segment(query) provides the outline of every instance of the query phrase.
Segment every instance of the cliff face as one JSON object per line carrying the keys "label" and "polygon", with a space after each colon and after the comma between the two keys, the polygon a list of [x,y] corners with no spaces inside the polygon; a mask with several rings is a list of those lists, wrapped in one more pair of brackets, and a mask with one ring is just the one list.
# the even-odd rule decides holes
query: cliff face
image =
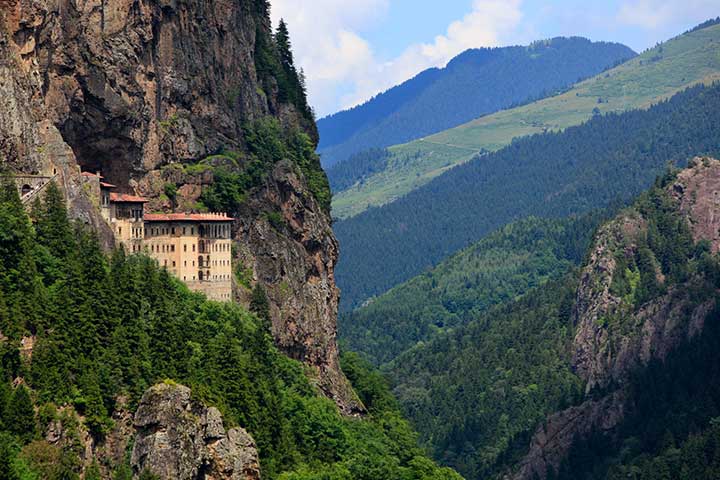
{"label": "cliff face", "polygon": [[[0,107],[10,114],[0,117],[0,153],[12,167],[25,173],[60,174],[73,214],[96,227],[108,246],[113,239],[83,190],[79,170],[99,171],[121,190],[150,197],[150,210],[167,210],[175,206],[162,193],[167,181],[177,182],[184,207],[197,200],[203,188],[213,183],[212,173],[171,178],[172,174],[213,154],[225,151],[247,152],[246,124],[268,116],[275,117],[283,128],[304,131],[316,144],[317,132],[306,105],[285,95],[273,71],[260,59],[271,32],[264,0],[185,0],[0,0]],[[275,166],[264,173],[263,182],[246,193],[247,200],[235,213],[239,258],[252,272],[252,281],[264,284],[271,304],[273,332],[280,348],[316,369],[319,386],[348,414],[360,408],[339,368],[335,335],[338,294],[333,274],[338,248],[330,226],[330,217],[311,192],[300,167],[277,157]],[[267,212],[280,212],[286,227],[274,229],[267,220]],[[239,288],[238,299],[248,299]]]}
{"label": "cliff face", "polygon": [[260,480],[260,469],[257,449],[251,436],[243,428],[224,429],[221,413],[214,407],[209,408],[191,399],[191,392],[189,388],[179,385],[159,384],[147,390],[144,394],[134,418],[134,425],[137,431],[131,458],[131,464],[136,475],[148,470],[161,478],[235,480]]}
{"label": "cliff face", "polygon": [[[627,391],[632,375],[653,360],[664,360],[681,344],[702,332],[706,318],[715,304],[713,297],[698,295],[697,286],[703,283],[702,277],[696,273],[680,283],[673,284],[664,276],[656,259],[652,259],[655,281],[665,292],[639,305],[633,305],[632,297],[641,282],[639,274],[631,284],[633,293],[624,295],[618,292],[617,278],[631,274],[623,259],[638,257],[649,236],[649,222],[640,211],[632,207],[601,228],[582,272],[573,315],[576,331],[573,346],[573,368],[586,385],[586,399],[574,407],[552,414],[536,432],[531,442],[530,449],[512,478],[517,479],[545,478],[549,468],[557,470],[575,442],[597,432],[612,438],[628,407]],[[694,241],[707,241],[712,252],[718,252],[718,227],[715,214],[720,208],[720,160],[696,159],[690,168],[681,172],[665,189],[674,211],[687,227]]]}

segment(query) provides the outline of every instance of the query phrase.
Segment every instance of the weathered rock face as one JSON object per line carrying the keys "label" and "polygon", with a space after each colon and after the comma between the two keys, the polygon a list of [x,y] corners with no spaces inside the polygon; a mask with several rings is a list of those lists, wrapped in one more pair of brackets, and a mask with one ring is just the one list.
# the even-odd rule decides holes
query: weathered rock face
{"label": "weathered rock face", "polygon": [[131,459],[132,467],[136,475],[147,470],[164,479],[193,480],[257,480],[261,477],[258,456],[254,440],[242,427],[225,430],[220,412],[214,407],[209,408],[191,399],[191,389],[180,385],[158,384],[144,393],[134,419],[134,423],[137,433]]}
{"label": "weathered rock face", "polygon": [[[168,177],[183,170],[163,167],[196,161],[224,149],[242,152],[245,148],[243,125],[270,114],[284,125],[300,128],[317,140],[315,124],[291,105],[281,102],[276,81],[256,69],[257,35],[271,31],[266,18],[258,12],[260,2],[249,0],[76,0],[0,0],[0,108],[12,114],[0,117],[0,154],[26,173],[60,169],[73,214],[96,227],[108,246],[113,238],[82,189],[78,168],[101,172],[122,190],[150,197],[150,210],[174,207],[162,196],[164,183],[172,181],[181,185],[179,197],[192,200],[178,207],[190,208],[204,186],[212,182],[212,175],[177,182]],[[236,239],[246,266],[251,268],[254,279],[265,285],[272,306],[273,332],[279,346],[291,356],[304,361],[317,371],[319,385],[348,414],[360,408],[338,364],[335,334],[338,297],[333,274],[338,252],[328,213],[323,211],[308,191],[303,175],[283,161],[267,177],[266,185],[249,194],[251,199],[242,212],[232,212],[238,218]],[[281,212],[288,227],[274,231],[266,219],[266,212]]]}
{"label": "weathered rock face", "polygon": [[[647,235],[647,223],[638,212],[628,211],[600,229],[586,267],[582,271],[573,318],[576,325],[576,334],[574,339],[573,368],[586,384],[587,400],[576,406],[549,416],[545,424],[536,431],[527,454],[512,477],[516,480],[537,478],[544,479],[549,467],[557,470],[575,440],[597,431],[612,437],[614,428],[622,421],[626,407],[626,390],[631,374],[654,359],[663,361],[678,346],[701,332],[706,318],[714,306],[714,300],[699,302],[683,284],[669,287],[667,293],[635,310],[611,291],[613,276],[617,274],[617,252],[630,256],[636,253],[640,239]],[[677,202],[678,210],[686,217],[695,241],[708,240],[715,253],[720,246],[718,231],[720,224],[716,214],[720,209],[720,161],[707,159],[693,161],[694,167],[681,172],[675,182],[668,187],[668,192]],[[662,284],[665,280],[658,268],[657,281]]]}
{"label": "weathered rock face", "polygon": [[[239,216],[237,240],[238,244],[238,262],[251,267],[258,281],[265,285],[267,294],[271,302],[272,330],[278,344],[289,356],[315,367],[318,378],[318,386],[348,414],[360,412],[362,407],[340,369],[336,342],[337,326],[335,321],[338,305],[338,292],[334,278],[334,267],[338,254],[338,246],[324,213],[299,177],[295,167],[289,162],[281,162],[276,165],[272,174],[273,181],[255,193]],[[270,223],[267,213],[279,212],[283,220],[281,225]]]}

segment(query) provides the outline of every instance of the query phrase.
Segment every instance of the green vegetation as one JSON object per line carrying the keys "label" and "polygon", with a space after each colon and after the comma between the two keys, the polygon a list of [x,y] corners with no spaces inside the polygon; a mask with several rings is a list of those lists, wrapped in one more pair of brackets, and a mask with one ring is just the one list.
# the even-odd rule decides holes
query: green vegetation
{"label": "green vegetation", "polygon": [[563,130],[519,139],[503,149],[457,167],[397,201],[335,224],[335,230],[343,251],[335,276],[342,291],[342,309],[346,311],[412,277],[509,222],[529,216],[554,217],[576,215],[609,205],[615,201],[628,201],[652,184],[654,178],[664,170],[669,162],[681,165],[694,155],[720,156],[720,83],[710,86],[698,85],[646,110],[596,116],[585,124]]}
{"label": "green vegetation", "polygon": [[267,117],[248,124],[244,129],[245,140],[248,150],[246,154],[226,151],[206,158],[198,164],[186,167],[198,173],[207,170],[212,170],[214,180],[212,184],[204,188],[200,201],[212,211],[237,212],[245,200],[249,191],[262,185],[275,164],[283,160],[292,161],[306,180],[310,191],[324,210],[329,211],[331,198],[330,189],[327,178],[320,165],[319,158],[314,149],[314,145],[310,137],[299,129],[285,129],[278,120],[272,117]]}
{"label": "green vegetation", "polygon": [[361,352],[376,364],[386,363],[417,343],[429,340],[442,331],[460,326],[492,307],[512,300],[562,274],[572,265],[579,265],[591,239],[595,227],[603,217],[599,213],[584,217],[556,220],[531,218],[510,224],[444,261],[436,267],[396,287],[357,310],[341,315],[339,325],[341,339],[352,350]]}
{"label": "green vegetation", "polygon": [[[359,214],[369,207],[387,204],[427,183],[451,167],[468,161],[481,150],[496,151],[511,143],[513,139],[544,132],[560,130],[586,121],[592,117],[594,108],[601,113],[616,113],[632,109],[646,108],[698,82],[709,83],[720,78],[720,57],[717,53],[720,40],[720,25],[710,24],[704,28],[691,31],[666,42],[611,70],[579,83],[565,93],[529,104],[482,117],[452,129],[402,145],[388,148],[393,155],[387,162],[387,168],[346,191],[335,191],[333,206],[334,215],[339,218],[347,218]],[[395,162],[393,158],[420,152],[412,163]]]}
{"label": "green vegetation", "polygon": [[[270,14],[270,6],[268,0],[255,0],[256,4],[257,25],[255,40],[255,68],[263,90],[268,93],[277,89],[280,102],[292,104],[304,119],[306,123],[314,128],[314,115],[306,100],[306,88],[303,73],[297,71],[294,62],[288,29],[284,21],[280,22],[274,36],[266,28],[271,25]],[[229,92],[228,101],[235,104],[234,92]]]}
{"label": "green vegetation", "polygon": [[476,317],[466,326],[439,335],[430,341],[407,351],[385,367],[406,415],[419,431],[423,441],[441,463],[452,466],[466,478],[477,479],[491,478],[518,460],[528,447],[531,436],[538,424],[550,413],[571,404],[582,395],[582,383],[570,369],[571,347],[574,332],[570,316],[577,281],[576,274],[562,279],[551,281],[518,300],[492,309]]}
{"label": "green vegetation", "polygon": [[[415,433],[391,405],[380,400],[389,396],[370,371],[357,366],[352,373],[371,405],[377,406],[368,419],[342,418],[334,404],[316,391],[304,374],[302,365],[278,353],[267,330],[267,301],[261,288],[253,290],[251,312],[231,303],[214,303],[189,290],[148,257],[115,251],[110,260],[103,254],[95,237],[82,226],[69,223],[60,191],[52,184],[43,203],[37,202],[30,223],[13,184],[9,181],[0,188],[0,329],[4,336],[0,346],[0,477],[42,480],[78,479],[82,466],[78,419],[72,411],[80,413],[94,438],[102,439],[109,430],[119,396],[126,397],[132,410],[146,388],[161,380],[189,385],[200,400],[220,408],[228,425],[243,425],[258,442],[264,478],[306,479],[459,478],[454,472],[436,467],[417,446]],[[62,423],[66,439],[56,446],[45,441],[43,432],[53,420]],[[20,354],[20,339],[34,335],[32,358]],[[129,478],[127,464],[117,464],[115,478]],[[12,379],[23,379],[25,385],[11,387]]]}
{"label": "green vegetation", "polygon": [[[467,478],[499,478],[526,453],[532,434],[548,414],[583,400],[583,386],[571,369],[575,331],[572,315],[575,306],[578,275],[572,266],[569,274],[560,274],[524,295],[488,309],[469,310],[467,324],[437,333],[398,356],[381,368],[388,374],[402,408],[437,461],[454,467]],[[705,325],[712,324],[704,338],[682,348],[664,363],[657,362],[633,376],[630,401],[631,411],[621,428],[605,436],[601,431],[587,439],[577,441],[568,462],[558,474],[561,479],[664,478],[651,468],[662,461],[684,466],[692,471],[714,465],[698,454],[685,460],[667,449],[693,435],[701,434],[712,417],[720,416],[720,396],[717,378],[720,359],[716,348],[720,328],[714,320],[719,312],[711,312]],[[706,242],[694,244],[686,221],[666,189],[673,177],[672,173],[662,178],[630,208],[623,211],[622,216],[641,217],[645,234],[614,246],[618,254],[630,251],[628,245],[633,242],[637,252],[615,271],[637,271],[639,279],[627,278],[627,285],[635,285],[631,303],[617,311],[617,318],[606,320],[609,338],[619,341],[623,335],[633,335],[637,325],[632,314],[647,302],[672,291],[687,297],[689,304],[678,313],[680,322],[688,321],[694,307],[718,299],[717,288],[720,283],[720,263],[717,255],[710,255]],[[407,304],[397,304],[394,311],[399,317],[414,312]],[[435,278],[448,283],[448,291],[454,287],[452,271]],[[448,268],[455,267],[458,276],[469,275],[462,263],[448,263]],[[583,244],[570,235],[565,241],[572,249]],[[616,286],[623,294],[634,289]],[[481,294],[477,299],[479,306],[486,300]],[[439,283],[435,288],[442,293],[445,285]],[[487,286],[500,281],[488,279]],[[614,477],[604,476],[610,470]],[[526,235],[525,244],[532,245]]]}
{"label": "green vegetation", "polygon": [[345,161],[337,163],[327,170],[328,178],[333,191],[342,191],[357,182],[363,182],[365,178],[385,169],[390,153],[385,149],[374,148],[355,154]]}
{"label": "green vegetation", "polygon": [[[550,480],[592,480],[596,479],[619,480],[660,480],[669,478],[687,480],[709,480],[718,478],[720,471],[720,358],[716,347],[720,339],[720,330],[717,319],[720,312],[717,308],[708,315],[703,334],[677,349],[664,362],[654,361],[645,369],[634,376],[627,394],[631,408],[611,437],[595,431],[589,438],[576,441],[567,460],[562,464],[558,472],[550,471]],[[717,264],[714,258],[712,268],[717,276]]]}

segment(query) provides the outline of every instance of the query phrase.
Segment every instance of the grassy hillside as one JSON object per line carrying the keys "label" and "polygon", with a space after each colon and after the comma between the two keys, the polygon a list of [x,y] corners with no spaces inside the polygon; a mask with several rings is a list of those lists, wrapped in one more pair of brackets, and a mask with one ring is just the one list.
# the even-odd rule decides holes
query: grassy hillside
{"label": "grassy hillside", "polygon": [[509,144],[513,138],[560,129],[579,124],[592,117],[594,112],[607,113],[647,107],[693,84],[720,79],[720,25],[714,25],[687,33],[666,42],[619,66],[576,85],[565,93],[526,105],[486,116],[449,130],[415,141],[389,148],[393,155],[388,161],[386,169],[341,192],[336,192],[333,202],[333,215],[338,218],[346,218],[360,213],[369,207],[386,204],[425,184],[450,168],[471,159],[481,152],[497,150]]}
{"label": "grassy hillside", "polygon": [[372,147],[383,147],[404,142],[453,127],[483,115],[532,99],[544,97],[636,55],[632,50],[622,44],[590,41],[581,37],[559,38],[535,42],[528,46],[516,46],[467,50],[451,60],[445,68],[428,70],[357,107],[322,119],[317,123],[322,138],[319,149],[323,157],[323,165],[330,166],[347,159],[353,154]]}

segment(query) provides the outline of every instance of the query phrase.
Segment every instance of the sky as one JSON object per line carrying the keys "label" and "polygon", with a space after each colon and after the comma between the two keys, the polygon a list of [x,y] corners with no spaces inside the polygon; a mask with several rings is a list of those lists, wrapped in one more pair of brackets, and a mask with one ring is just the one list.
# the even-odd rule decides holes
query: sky
{"label": "sky", "polygon": [[274,24],[282,17],[289,27],[296,63],[305,72],[310,102],[319,118],[358,104],[428,68],[445,66],[450,59],[468,48],[489,47],[526,44],[536,40],[560,36],[581,36],[597,41],[613,41],[623,43],[638,52],[670,38],[710,18],[720,16],[720,0],[410,0],[271,0]]}

